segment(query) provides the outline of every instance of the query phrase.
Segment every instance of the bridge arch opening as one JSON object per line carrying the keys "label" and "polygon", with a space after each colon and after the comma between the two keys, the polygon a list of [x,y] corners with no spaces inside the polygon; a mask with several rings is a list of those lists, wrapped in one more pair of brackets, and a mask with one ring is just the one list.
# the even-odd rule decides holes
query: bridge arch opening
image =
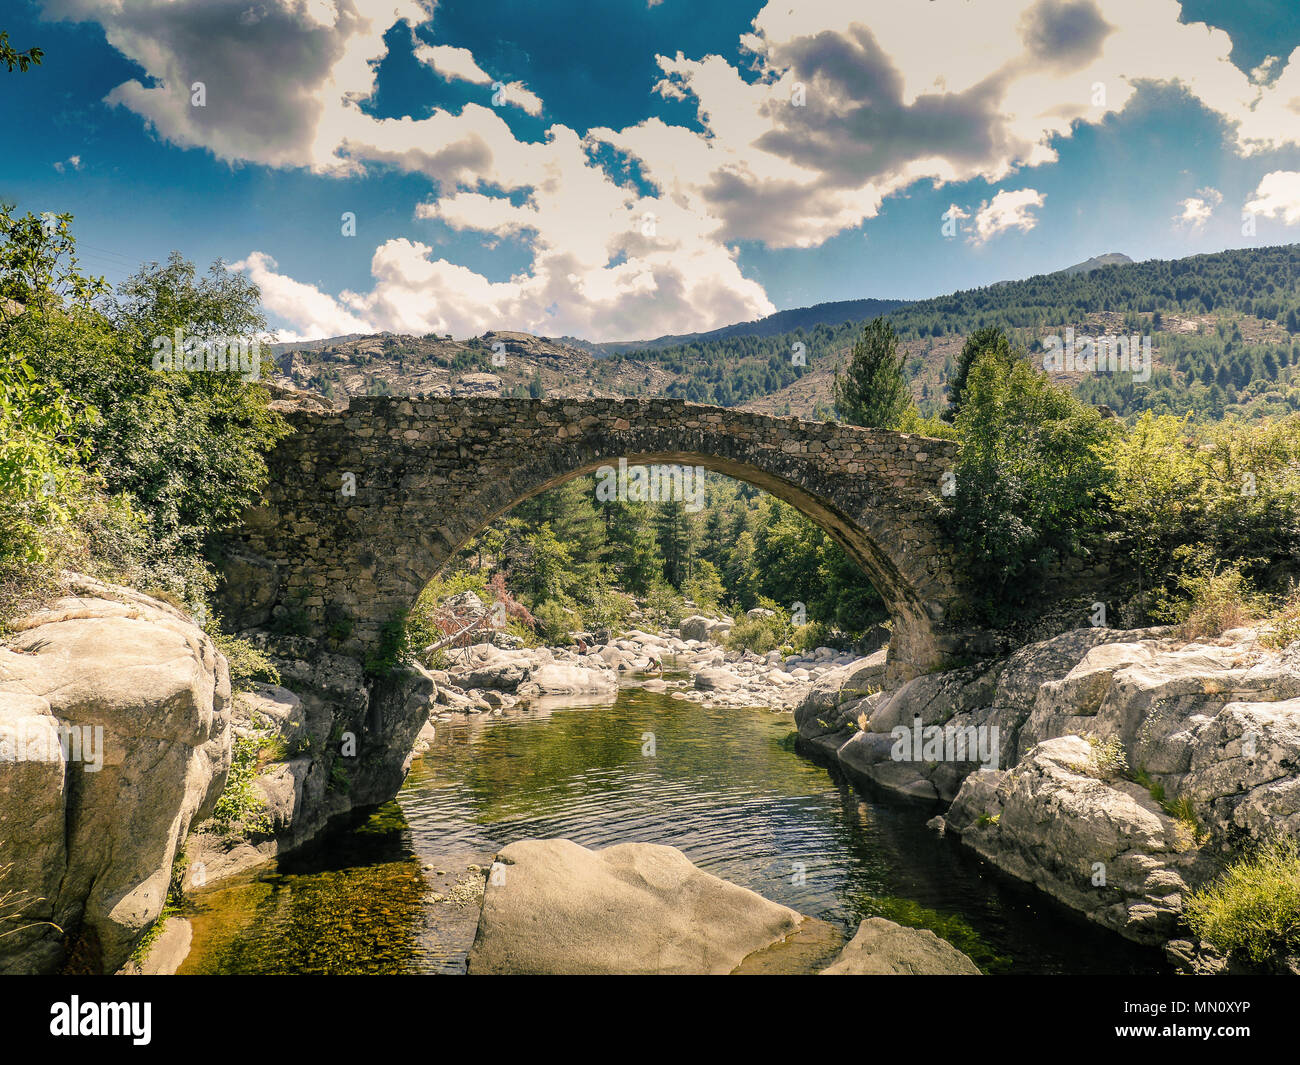
{"label": "bridge arch opening", "polygon": [[[604,595],[615,589],[633,597],[647,598],[657,587],[707,613],[745,611],[767,600],[791,615],[792,628],[811,623],[827,637],[834,631],[844,647],[890,617],[855,550],[850,521],[793,486],[731,463],[691,452],[626,456],[555,475],[525,470],[483,507],[486,524],[449,544],[447,557],[432,578],[432,590],[445,593],[471,583],[480,588],[500,578],[496,587],[533,610],[539,602],[559,605],[581,623],[570,627],[593,631],[607,626],[588,624],[589,617],[608,618]],[[557,556],[568,571],[564,581],[553,580]],[[477,630],[467,639],[482,640],[487,634]],[[832,571],[828,580],[809,570]],[[520,494],[502,507],[497,501]]]}

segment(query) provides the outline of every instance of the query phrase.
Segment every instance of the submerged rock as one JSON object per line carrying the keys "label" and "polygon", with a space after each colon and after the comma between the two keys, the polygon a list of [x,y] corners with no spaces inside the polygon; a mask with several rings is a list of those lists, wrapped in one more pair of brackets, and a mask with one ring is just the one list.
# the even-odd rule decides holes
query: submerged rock
{"label": "submerged rock", "polygon": [[982,975],[972,960],[930,930],[908,928],[882,918],[871,918],[861,923],[855,936],[844,948],[836,962],[824,970],[822,975]]}

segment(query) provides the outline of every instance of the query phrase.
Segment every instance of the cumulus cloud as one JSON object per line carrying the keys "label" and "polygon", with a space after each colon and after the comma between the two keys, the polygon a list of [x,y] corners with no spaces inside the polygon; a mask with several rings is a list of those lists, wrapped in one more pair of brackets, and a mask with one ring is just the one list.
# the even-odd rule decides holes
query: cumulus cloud
{"label": "cumulus cloud", "polygon": [[1027,233],[1037,225],[1038,218],[1032,213],[1032,209],[1042,207],[1046,196],[1031,188],[1013,191],[1001,190],[989,201],[983,203],[975,214],[972,243],[981,244],[1014,228]]}
{"label": "cumulus cloud", "polygon": [[1278,170],[1265,174],[1254,193],[1254,198],[1245,204],[1245,211],[1266,217],[1280,219],[1286,226],[1294,225],[1300,222],[1300,172]]}
{"label": "cumulus cloud", "polygon": [[[1023,170],[1056,161],[1055,141],[1124,108],[1143,82],[1177,84],[1227,121],[1242,154],[1300,143],[1300,58],[1270,60],[1248,76],[1233,65],[1228,34],[1182,18],[1179,0],[999,0],[845,4],[842,0],[772,0],[755,16],[738,65],[720,56],[659,56],[658,94],[693,105],[699,126],[676,125],[653,116],[621,129],[574,130],[557,121],[540,141],[519,140],[503,116],[512,106],[539,116],[543,102],[521,82],[497,82],[467,48],[415,41],[415,55],[443,77],[500,90],[500,98],[415,117],[378,118],[365,112],[389,30],[400,23],[429,36],[433,4],[414,0],[44,0],[48,15],[98,21],[111,44],[148,73],[113,89],[108,102],[134,111],[163,139],[231,161],[344,175],[382,166],[424,174],[434,191],[418,213],[491,240],[511,236],[529,242],[533,260],[518,277],[492,282],[413,241],[391,241],[374,252],[370,293],[328,295],[279,275],[266,252],[251,252],[244,263],[279,304],[275,310],[303,330],[365,320],[372,328],[430,328],[446,332],[492,327],[577,332],[599,339],[702,329],[772,312],[765,291],[739,271],[733,248],[741,241],[810,248],[877,215],[885,198],[918,183],[1002,182]],[[1024,188],[997,192],[975,212],[973,241],[1033,228],[1043,196]],[[1298,217],[1284,171],[1273,173],[1255,194],[1259,212],[1290,221]],[[611,148],[631,158],[652,190],[647,196],[613,176],[598,162]],[[1200,193],[1181,205],[1189,225],[1214,204]],[[205,85],[206,107],[190,102],[195,81]]]}
{"label": "cumulus cloud", "polygon": [[82,163],[81,155],[74,154],[64,161],[57,161],[53,164],[54,168],[57,172],[62,173],[68,170],[76,171],[81,169]]}
{"label": "cumulus cloud", "polygon": [[1212,216],[1214,210],[1222,201],[1222,194],[1211,186],[1197,191],[1195,195],[1179,202],[1180,212],[1175,218],[1176,223],[1193,230],[1202,229]]}
{"label": "cumulus cloud", "polygon": [[250,278],[261,290],[263,304],[269,310],[295,324],[299,337],[321,337],[373,331],[372,323],[347,311],[334,299],[313,286],[292,279],[276,272],[277,263],[269,255],[255,251],[243,260],[228,265],[231,270],[247,272]]}

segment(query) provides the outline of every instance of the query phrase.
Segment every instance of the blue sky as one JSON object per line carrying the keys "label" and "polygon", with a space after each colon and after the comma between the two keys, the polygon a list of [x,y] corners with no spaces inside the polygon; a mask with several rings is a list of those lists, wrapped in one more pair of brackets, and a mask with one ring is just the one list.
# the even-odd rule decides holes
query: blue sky
{"label": "blue sky", "polygon": [[[473,335],[492,328],[620,340],[705,329],[808,303],[866,297],[921,297],[1058,268],[1108,250],[1143,259],[1297,240],[1300,221],[1300,13],[1294,5],[1163,0],[938,0],[925,4],[823,0],[565,3],[476,0],[31,0],[8,5],[2,24],[16,47],[41,46],[47,58],[28,74],[0,74],[0,115],[12,149],[0,159],[0,196],[30,211],[72,211],[85,265],[114,281],[175,249],[201,264],[220,257],[259,282],[274,325],[287,337],[382,329]],[[356,214],[356,236],[342,234],[344,212]]]}

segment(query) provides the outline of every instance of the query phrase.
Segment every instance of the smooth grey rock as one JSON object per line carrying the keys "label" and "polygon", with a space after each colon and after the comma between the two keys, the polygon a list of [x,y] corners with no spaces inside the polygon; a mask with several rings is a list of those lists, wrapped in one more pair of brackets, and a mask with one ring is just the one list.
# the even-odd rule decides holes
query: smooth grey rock
{"label": "smooth grey rock", "polygon": [[593,851],[565,839],[521,840],[502,849],[489,873],[476,937],[468,959],[469,973],[558,974],[729,974],[749,955],[793,933],[805,920],[799,913],[698,869],[675,847],[631,842]]}
{"label": "smooth grey rock", "polygon": [[838,959],[823,971],[821,975],[982,975],[972,960],[930,930],[908,928],[882,918],[871,918],[861,923],[853,939],[845,946]]}

